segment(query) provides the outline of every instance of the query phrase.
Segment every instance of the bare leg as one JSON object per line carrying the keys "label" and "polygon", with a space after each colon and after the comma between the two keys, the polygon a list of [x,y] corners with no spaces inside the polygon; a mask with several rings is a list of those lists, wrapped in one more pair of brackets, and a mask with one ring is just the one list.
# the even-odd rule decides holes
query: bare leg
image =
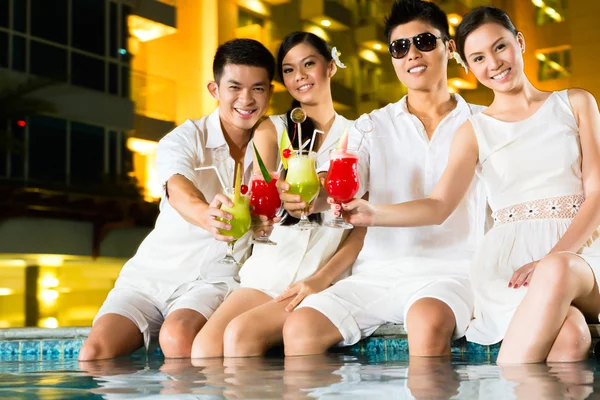
{"label": "bare leg", "polygon": [[206,318],[197,311],[189,309],[178,309],[169,314],[162,326],[159,335],[159,341],[163,354],[168,358],[189,358],[191,354],[192,343],[195,337],[200,330],[206,323]]}
{"label": "bare leg", "polygon": [[285,307],[290,303],[291,299],[278,303],[272,300],[240,315],[235,318],[227,325],[224,336],[224,357],[241,357],[262,356],[270,348],[283,342],[283,332],[284,323],[292,313],[285,311]]}
{"label": "bare leg", "polygon": [[414,302],[408,311],[406,319],[410,356],[417,356],[425,357],[438,356],[450,356],[451,352],[451,341],[456,324],[454,313],[450,307],[445,303],[439,300],[431,298],[424,298]]}
{"label": "bare leg", "polygon": [[587,358],[589,350],[591,346],[591,335],[584,316],[577,308],[570,306],[567,316],[560,330],[558,335],[551,348],[547,358],[547,362],[572,362],[581,361]]}
{"label": "bare leg", "polygon": [[283,337],[286,356],[313,355],[324,353],[327,349],[344,339],[338,329],[323,313],[311,308],[305,307],[292,312],[292,315],[287,319],[283,329]]}
{"label": "bare leg", "polygon": [[101,316],[93,326],[89,336],[83,346],[78,357],[79,361],[87,361],[120,357],[126,355],[128,355],[144,345],[143,336],[138,327],[129,319],[121,315],[112,313]]}
{"label": "bare leg", "polygon": [[192,358],[223,357],[223,340],[226,327],[234,318],[243,313],[256,307],[271,301],[271,297],[260,291],[254,289],[242,288],[235,291],[223,302],[196,336],[193,342],[191,354]]}
{"label": "bare leg", "polygon": [[600,295],[594,275],[591,269],[584,260],[575,255],[567,253],[560,253],[547,256],[538,263],[534,271],[527,294],[517,309],[511,321],[503,342],[497,361],[498,364],[516,363],[533,363],[545,361],[565,321],[571,305],[575,306],[588,318],[594,317],[597,321],[600,310]]}

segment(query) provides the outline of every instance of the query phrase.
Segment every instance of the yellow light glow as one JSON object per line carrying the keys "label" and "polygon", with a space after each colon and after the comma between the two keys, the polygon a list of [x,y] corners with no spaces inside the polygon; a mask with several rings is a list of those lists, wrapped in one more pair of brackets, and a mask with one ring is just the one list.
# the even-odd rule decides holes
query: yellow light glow
{"label": "yellow light glow", "polygon": [[8,259],[6,260],[0,260],[0,267],[26,267],[27,265],[26,261],[21,259]]}
{"label": "yellow light glow", "polygon": [[59,296],[59,295],[58,291],[51,289],[47,289],[40,292],[39,297],[40,301],[46,304],[50,304],[54,303]]}
{"label": "yellow light glow", "polygon": [[157,171],[155,167],[155,154],[146,156],[146,181],[144,182],[144,186],[146,189],[145,200],[150,202],[160,198],[162,194],[162,186],[159,179]]}
{"label": "yellow light glow", "polygon": [[326,19],[321,21],[321,25],[325,26],[326,27],[332,26],[331,25],[331,21]]}
{"label": "yellow light glow", "polygon": [[448,88],[448,92],[451,93],[457,94],[460,91],[457,88],[452,85],[449,85]]}
{"label": "yellow light glow", "polygon": [[128,18],[128,24],[131,35],[136,37],[140,42],[145,42],[176,33],[178,29],[135,15],[130,15]]}
{"label": "yellow light glow", "polygon": [[309,32],[314,34],[318,36],[327,42],[331,41],[330,40],[328,33],[322,28],[319,26],[312,24],[307,24],[303,26],[303,31]]}
{"label": "yellow light glow", "polygon": [[53,317],[49,317],[49,318],[42,319],[39,324],[41,327],[50,328],[56,328],[58,327],[58,323],[57,319]]}
{"label": "yellow light glow", "polygon": [[550,7],[545,7],[544,10],[551,18],[558,22],[560,22],[562,21],[562,17],[557,11]]}
{"label": "yellow light glow", "polygon": [[546,56],[544,54],[540,53],[538,53],[537,55],[536,53],[536,58],[540,61],[544,61],[546,60]]}
{"label": "yellow light glow", "polygon": [[454,77],[456,78],[451,78],[448,80],[449,86],[451,86],[458,90],[459,89],[465,89],[472,90],[477,88],[477,84],[473,82],[468,81],[464,79]]}
{"label": "yellow light glow", "polygon": [[0,288],[0,296],[7,296],[13,294],[13,290],[12,290],[8,288]]}
{"label": "yellow light glow", "polygon": [[375,64],[380,64],[381,62],[378,56],[374,51],[367,49],[362,49],[359,53],[359,57],[360,57],[365,60]]}
{"label": "yellow light glow", "polygon": [[153,141],[143,139],[135,138],[128,138],[127,143],[127,148],[132,151],[143,155],[147,155],[154,154],[156,151],[158,143]]}
{"label": "yellow light glow", "polygon": [[49,275],[47,275],[40,279],[40,285],[45,288],[51,288],[56,287],[59,285],[59,281],[55,276]]}
{"label": "yellow light glow", "polygon": [[453,13],[448,15],[448,21],[451,26],[458,26],[462,20],[462,18],[460,15]]}
{"label": "yellow light glow", "polygon": [[381,44],[377,43],[376,43],[373,45],[373,49],[378,50],[378,51],[382,49],[384,47]]}
{"label": "yellow light glow", "polygon": [[543,0],[532,0],[532,3],[537,7],[542,8],[546,5],[545,4]]}
{"label": "yellow light glow", "polygon": [[258,0],[237,0],[236,2],[238,6],[246,9],[266,17],[270,17],[270,12],[266,5],[262,1]]}
{"label": "yellow light glow", "polygon": [[64,257],[60,255],[43,255],[39,257],[38,256],[38,261],[39,265],[44,266],[53,267],[57,267],[62,265],[64,260]]}

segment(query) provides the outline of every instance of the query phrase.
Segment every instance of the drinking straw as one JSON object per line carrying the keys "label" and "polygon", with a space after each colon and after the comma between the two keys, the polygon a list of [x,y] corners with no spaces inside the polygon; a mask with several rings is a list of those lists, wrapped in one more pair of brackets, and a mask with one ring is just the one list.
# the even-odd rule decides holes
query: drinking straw
{"label": "drinking straw", "polygon": [[214,166],[205,166],[207,167],[202,167],[196,168],[193,170],[198,171],[212,169],[215,171],[221,185],[224,191],[226,190],[226,186],[222,178],[220,173],[216,167]]}
{"label": "drinking straw", "polygon": [[235,178],[234,197],[233,201],[235,205],[239,202],[241,190],[241,163],[237,163],[236,175]]}
{"label": "drinking straw", "polygon": [[318,131],[320,134],[324,134],[324,131],[319,130],[315,129],[314,129],[311,141],[311,145],[309,149],[309,154],[311,153],[314,145],[316,134]]}

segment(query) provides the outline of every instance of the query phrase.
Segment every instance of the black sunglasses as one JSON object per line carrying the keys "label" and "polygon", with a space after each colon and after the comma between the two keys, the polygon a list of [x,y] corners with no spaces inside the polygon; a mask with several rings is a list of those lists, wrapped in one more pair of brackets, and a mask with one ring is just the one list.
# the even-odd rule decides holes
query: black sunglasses
{"label": "black sunglasses", "polygon": [[400,59],[406,56],[409,51],[412,42],[419,51],[429,52],[433,50],[437,47],[437,40],[442,38],[434,36],[434,34],[427,32],[416,35],[411,38],[403,38],[392,41],[389,46],[389,52],[393,58]]}

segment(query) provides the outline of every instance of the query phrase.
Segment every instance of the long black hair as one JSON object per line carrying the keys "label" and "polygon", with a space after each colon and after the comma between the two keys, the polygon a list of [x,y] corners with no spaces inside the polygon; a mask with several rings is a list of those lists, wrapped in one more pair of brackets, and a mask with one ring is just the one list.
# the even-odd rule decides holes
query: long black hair
{"label": "long black hair", "polygon": [[[329,63],[333,60],[331,50],[326,42],[315,34],[308,32],[293,32],[285,37],[278,51],[277,60],[277,65],[278,73],[284,83],[283,61],[288,52],[298,44],[305,43],[313,47]],[[296,124],[291,120],[291,112],[293,109],[302,106],[298,100],[294,99],[289,110],[286,113],[286,129],[291,142],[294,149],[299,149],[298,136]],[[308,116],[305,121],[301,124],[301,130],[305,133],[304,137],[309,140],[312,140],[312,134],[316,126],[315,122]],[[283,220],[282,225],[294,225],[298,220],[288,215]],[[309,216],[309,220],[317,221],[321,220],[320,214],[314,214]]]}

